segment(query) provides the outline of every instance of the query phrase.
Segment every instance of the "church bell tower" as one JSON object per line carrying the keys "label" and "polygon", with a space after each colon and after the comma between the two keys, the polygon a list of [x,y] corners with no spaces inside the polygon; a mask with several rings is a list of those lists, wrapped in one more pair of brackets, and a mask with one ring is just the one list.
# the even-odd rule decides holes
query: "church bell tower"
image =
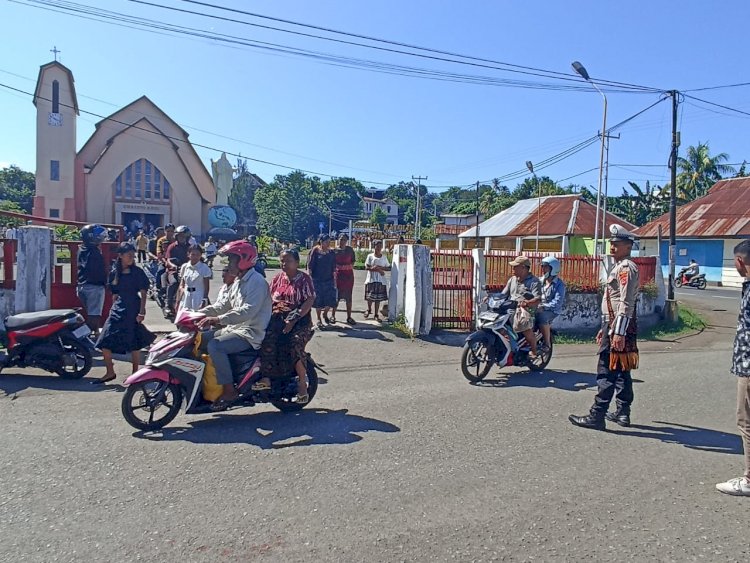
{"label": "church bell tower", "polygon": [[76,219],[75,191],[76,121],[79,111],[72,72],[56,60],[41,66],[36,86],[33,102],[36,107],[36,195],[34,199],[33,214],[38,216],[71,220]]}

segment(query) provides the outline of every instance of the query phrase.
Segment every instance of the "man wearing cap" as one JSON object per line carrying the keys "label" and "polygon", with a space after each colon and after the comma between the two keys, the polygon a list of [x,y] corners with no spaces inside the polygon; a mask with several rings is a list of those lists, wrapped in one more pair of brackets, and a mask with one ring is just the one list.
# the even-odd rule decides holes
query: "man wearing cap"
{"label": "man wearing cap", "polygon": [[[516,311],[532,308],[541,301],[541,285],[540,280],[530,273],[531,263],[528,257],[521,255],[509,263],[513,267],[514,275],[508,281],[501,294],[518,303],[520,308]],[[537,357],[537,345],[533,330],[533,314],[530,310],[527,320],[523,321],[517,312],[512,325],[515,332],[523,334],[530,346],[530,352],[529,357],[533,359]],[[527,299],[527,293],[533,294],[533,298]]]}
{"label": "man wearing cap", "polygon": [[[637,267],[630,257],[635,237],[620,225],[611,225],[610,252],[616,263],[607,278],[602,304],[602,327],[597,336],[599,347],[599,358],[597,370],[597,393],[589,414],[584,416],[569,415],[570,422],[581,427],[602,430],[606,427],[605,418],[622,426],[630,426],[630,411],[633,400],[633,386],[631,370],[638,367],[639,356],[636,339],[637,330],[636,306],[639,287],[639,273]],[[608,413],[609,404],[616,392],[617,410],[613,413]]]}

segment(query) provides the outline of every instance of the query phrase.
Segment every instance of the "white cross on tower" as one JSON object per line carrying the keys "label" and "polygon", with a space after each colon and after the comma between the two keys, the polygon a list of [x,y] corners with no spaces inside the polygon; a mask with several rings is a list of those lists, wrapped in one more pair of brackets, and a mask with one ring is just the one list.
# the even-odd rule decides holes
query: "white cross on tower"
{"label": "white cross on tower", "polygon": [[52,50],[49,51],[54,53],[55,61],[57,61],[57,55],[62,51],[58,50],[57,49],[55,45]]}

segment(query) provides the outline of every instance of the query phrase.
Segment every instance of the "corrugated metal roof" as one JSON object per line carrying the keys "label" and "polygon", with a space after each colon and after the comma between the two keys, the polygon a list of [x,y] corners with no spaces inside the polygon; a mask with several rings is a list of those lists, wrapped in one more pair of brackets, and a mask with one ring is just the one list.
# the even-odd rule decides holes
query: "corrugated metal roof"
{"label": "corrugated metal roof", "polygon": [[[514,237],[535,236],[537,231],[537,222],[539,222],[539,236],[555,236],[572,235],[593,237],[595,233],[596,206],[576,194],[558,196],[549,196],[540,198],[539,205],[537,199],[522,200],[480,224],[479,229],[480,237]],[[607,225],[618,223],[630,230],[635,229],[634,225],[610,213],[607,213]],[[475,229],[471,228],[458,236],[462,238],[476,237]]]}
{"label": "corrugated metal roof", "polygon": [[[705,196],[677,208],[677,237],[706,237],[717,238],[750,236],[750,177],[721,180],[716,183]],[[669,236],[669,212],[657,219],[637,229],[635,234],[644,238],[657,238],[659,226],[661,226],[663,236]]]}

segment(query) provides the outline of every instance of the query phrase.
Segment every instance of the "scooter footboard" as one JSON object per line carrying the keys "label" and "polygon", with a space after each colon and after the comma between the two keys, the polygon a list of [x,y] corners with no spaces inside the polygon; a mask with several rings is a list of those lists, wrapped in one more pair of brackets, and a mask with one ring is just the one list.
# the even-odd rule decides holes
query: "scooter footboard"
{"label": "scooter footboard", "polygon": [[126,385],[130,385],[144,381],[156,379],[169,383],[180,383],[172,377],[170,375],[167,371],[150,367],[143,367],[126,379],[124,383]]}

